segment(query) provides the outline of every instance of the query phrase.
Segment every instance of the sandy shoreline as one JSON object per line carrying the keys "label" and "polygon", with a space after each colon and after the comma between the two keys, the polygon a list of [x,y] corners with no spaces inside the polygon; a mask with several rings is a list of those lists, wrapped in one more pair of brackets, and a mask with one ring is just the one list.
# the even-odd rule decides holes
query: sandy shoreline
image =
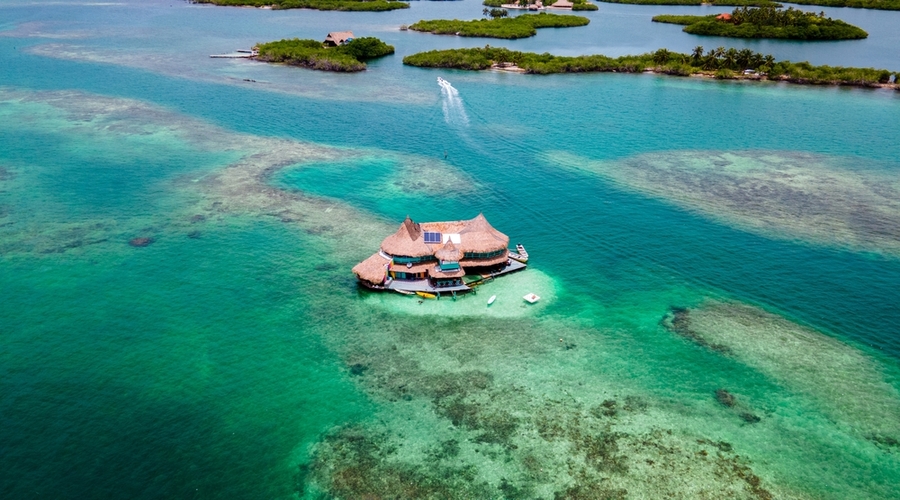
{"label": "sandy shoreline", "polygon": [[[688,75],[689,78],[697,78],[727,80],[740,80],[766,82],[782,82],[800,85],[825,86],[838,86],[895,90],[900,91],[900,84],[894,83],[858,83],[837,81],[821,83],[814,83],[804,79],[793,79],[785,75],[775,78],[769,78],[765,75],[755,74],[746,75],[737,73],[730,77],[724,78],[717,77],[714,72],[702,72]],[[528,74],[528,70],[511,63],[495,63],[490,66],[491,71]],[[640,73],[684,78],[685,76],[673,74],[658,70],[648,69]],[[608,71],[570,72],[568,73],[625,73],[636,74],[636,72],[622,72],[615,70]]]}

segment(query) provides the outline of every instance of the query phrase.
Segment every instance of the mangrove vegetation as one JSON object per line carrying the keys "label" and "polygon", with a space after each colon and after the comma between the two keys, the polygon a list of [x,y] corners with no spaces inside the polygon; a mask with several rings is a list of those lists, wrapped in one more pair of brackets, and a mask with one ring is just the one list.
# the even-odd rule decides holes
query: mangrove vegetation
{"label": "mangrove vegetation", "polygon": [[763,38],[805,40],[845,40],[867,38],[868,32],[840,20],[834,20],[825,16],[824,11],[818,14],[798,10],[791,7],[785,10],[774,6],[742,7],[734,9],[732,13],[706,16],[678,15],[659,15],[652,18],[653,22],[685,25],[683,31],[694,35],[745,38]]}
{"label": "mangrove vegetation", "polygon": [[451,20],[423,20],[409,26],[411,30],[441,34],[447,34],[471,37],[486,37],[508,39],[524,38],[534,36],[538,28],[555,28],[583,26],[589,24],[589,19],[580,16],[539,13],[540,14],[525,14],[514,17],[502,17],[469,21]]}
{"label": "mangrove vegetation", "polygon": [[281,63],[324,71],[351,72],[362,71],[366,69],[365,60],[380,57],[394,53],[394,47],[385,43],[375,37],[364,37],[354,39],[346,44],[334,47],[325,47],[321,41],[307,39],[287,39],[258,45],[259,52],[257,59],[264,62]]}
{"label": "mangrove vegetation", "polygon": [[409,8],[409,3],[391,0],[191,0],[195,3],[212,4],[222,6],[239,6],[268,7],[274,9],[305,9],[345,11],[385,11]]}
{"label": "mangrove vegetation", "polygon": [[412,66],[434,68],[449,68],[467,70],[483,70],[493,68],[512,70],[535,74],[598,72],[614,72],[637,73],[647,71],[680,76],[700,75],[722,79],[746,78],[750,79],[783,81],[805,84],[821,84],[863,86],[881,86],[891,81],[891,71],[868,68],[855,68],[824,66],[814,66],[806,62],[776,61],[773,56],[760,54],[747,49],[740,50],[719,48],[705,52],[702,46],[697,46],[691,54],[684,54],[661,49],[651,53],[613,58],[602,55],[590,55],[571,57],[513,51],[507,49],[487,46],[483,48],[436,50],[414,54],[404,58],[403,63]]}
{"label": "mangrove vegetation", "polygon": [[[652,5],[693,5],[710,4],[720,6],[751,6],[780,5],[775,2],[764,0],[599,0],[609,3]],[[792,0],[791,3],[806,5],[811,5],[833,7],[842,7],[887,10],[900,10],[900,0]]]}
{"label": "mangrove vegetation", "polygon": [[[531,5],[537,4],[537,0],[484,0],[482,5],[498,8],[508,4],[517,5],[522,8],[527,8]],[[572,9],[574,11],[589,11],[598,10],[597,6],[585,0],[571,0],[573,4]],[[556,0],[547,0],[552,3]]]}

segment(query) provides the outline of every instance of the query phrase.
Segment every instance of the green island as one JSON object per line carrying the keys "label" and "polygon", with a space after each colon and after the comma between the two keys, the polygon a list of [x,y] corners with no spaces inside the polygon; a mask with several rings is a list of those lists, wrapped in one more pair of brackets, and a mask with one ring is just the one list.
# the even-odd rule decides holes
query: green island
{"label": "green island", "polygon": [[394,53],[394,47],[386,44],[377,38],[371,37],[362,37],[354,39],[346,44],[333,47],[326,47],[319,41],[308,39],[287,39],[258,45],[258,53],[257,60],[267,62],[288,64],[321,71],[354,72],[366,70],[365,60],[380,57]]}
{"label": "green island", "polygon": [[580,16],[539,13],[540,14],[525,14],[514,17],[507,17],[467,21],[453,20],[423,20],[409,26],[409,29],[416,31],[472,37],[487,37],[507,39],[516,39],[534,36],[538,28],[558,28],[584,26],[590,23],[589,19]]}
{"label": "green island", "polygon": [[409,3],[390,0],[191,0],[192,3],[211,4],[222,6],[232,6],[265,7],[275,9],[306,9],[344,11],[385,11],[409,8]]}
{"label": "green island", "polygon": [[413,54],[402,59],[404,64],[420,67],[471,70],[499,69],[534,74],[605,72],[639,73],[648,71],[677,76],[697,75],[722,79],[744,79],[782,81],[801,84],[858,86],[865,87],[898,87],[890,82],[893,72],[881,69],[815,66],[805,62],[776,61],[773,56],[760,54],[747,49],[740,50],[719,48],[705,52],[702,46],[696,47],[691,55],[660,49],[656,52],[612,58],[602,55],[590,55],[571,57],[513,51],[487,46],[483,48],[437,50]]}
{"label": "green island", "polygon": [[[483,5],[491,7],[499,8],[509,4],[513,4],[517,5],[521,8],[527,8],[532,5],[543,7],[543,3],[539,0],[484,0]],[[572,11],[592,11],[600,9],[596,5],[591,3],[586,0],[571,0],[572,5],[571,8]]]}
{"label": "green island", "polygon": [[684,32],[697,35],[745,38],[764,38],[806,40],[843,40],[868,38],[868,33],[857,27],[841,21],[825,17],[824,12],[817,14],[789,8],[785,10],[774,6],[742,7],[734,9],[732,13],[706,16],[680,15],[659,15],[652,18],[653,22],[685,25]]}
{"label": "green island", "polygon": [[[608,3],[614,3],[648,5],[705,5],[703,4],[722,6],[750,6],[777,5],[777,3],[765,0],[639,0],[599,0]],[[882,10],[900,10],[900,0],[793,0],[789,3],[807,5],[871,9]]]}

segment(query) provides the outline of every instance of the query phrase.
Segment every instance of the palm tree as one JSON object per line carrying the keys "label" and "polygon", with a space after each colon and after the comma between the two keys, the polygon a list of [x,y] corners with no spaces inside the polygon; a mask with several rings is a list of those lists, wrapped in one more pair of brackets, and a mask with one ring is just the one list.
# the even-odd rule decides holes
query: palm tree
{"label": "palm tree", "polygon": [[653,55],[653,60],[657,65],[661,65],[665,64],[669,61],[671,53],[665,48],[658,49]]}
{"label": "palm tree", "polygon": [[725,67],[733,70],[737,62],[738,56],[738,52],[735,48],[730,48],[724,53],[723,64]]}
{"label": "palm tree", "polygon": [[691,58],[692,57],[695,61],[699,61],[703,56],[704,52],[704,48],[701,46],[696,46],[693,50]]}
{"label": "palm tree", "polygon": [[748,69],[751,65],[751,61],[753,57],[754,53],[752,50],[746,48],[737,52],[736,62],[740,67],[740,69]]}

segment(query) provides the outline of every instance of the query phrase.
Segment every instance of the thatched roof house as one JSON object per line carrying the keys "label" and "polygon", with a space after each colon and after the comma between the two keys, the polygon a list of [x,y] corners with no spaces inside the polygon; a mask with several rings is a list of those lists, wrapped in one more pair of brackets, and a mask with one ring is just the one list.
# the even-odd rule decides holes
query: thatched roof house
{"label": "thatched roof house", "polygon": [[333,46],[337,46],[342,45],[346,43],[355,37],[352,31],[343,31],[339,32],[329,32],[324,41],[325,45]]}
{"label": "thatched roof house", "polygon": [[384,239],[379,252],[353,267],[353,271],[366,286],[381,287],[387,280],[427,280],[436,286],[462,285],[461,277],[474,268],[480,270],[506,267],[509,263],[508,251],[509,237],[492,227],[482,213],[472,219],[457,221],[417,223],[408,217],[401,223],[397,231]]}

